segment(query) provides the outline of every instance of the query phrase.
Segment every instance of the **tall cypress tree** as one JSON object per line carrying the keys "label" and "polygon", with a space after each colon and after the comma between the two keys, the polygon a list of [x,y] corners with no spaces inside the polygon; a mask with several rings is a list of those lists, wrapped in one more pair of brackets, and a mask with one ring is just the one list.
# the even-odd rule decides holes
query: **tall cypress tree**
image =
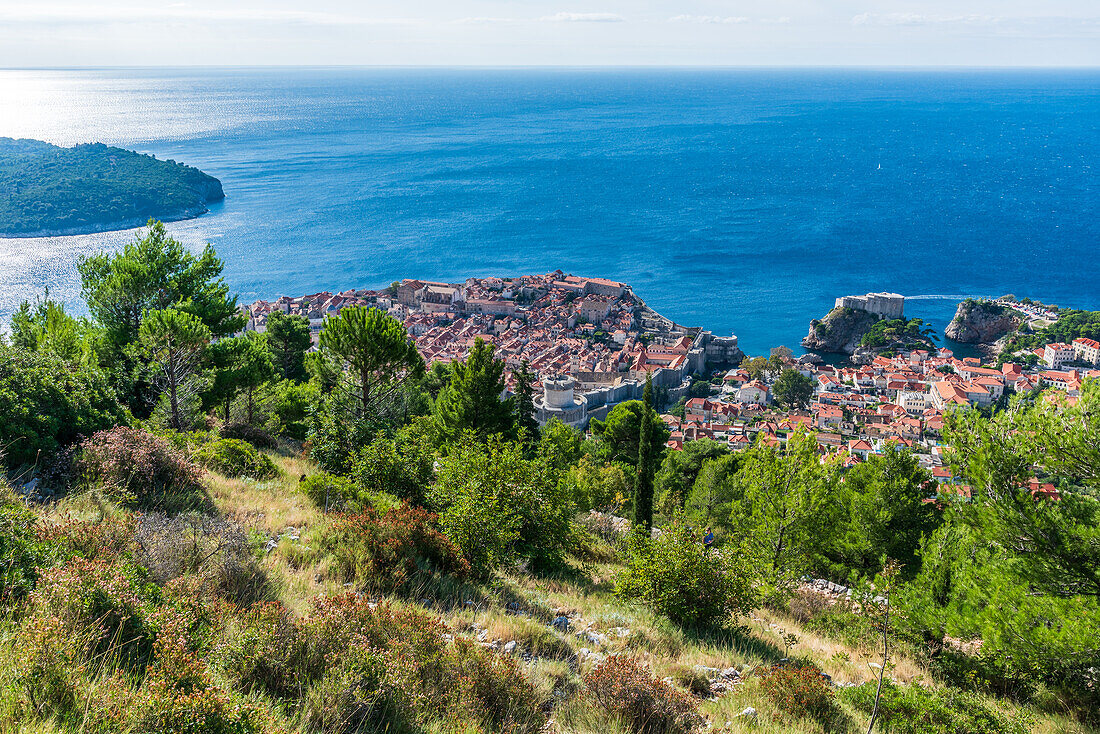
{"label": "tall cypress tree", "polygon": [[534,416],[535,410],[533,401],[534,391],[534,376],[529,369],[528,361],[524,359],[521,364],[520,368],[513,373],[516,379],[515,408],[517,430],[524,430],[527,442],[536,442],[539,437],[539,428]]}
{"label": "tall cypress tree", "polygon": [[647,537],[652,527],[653,515],[653,501],[655,466],[655,458],[651,438],[655,417],[653,409],[653,391],[651,375],[647,372],[645,388],[643,394],[643,414],[639,427],[639,454],[634,501],[634,528],[643,529]]}

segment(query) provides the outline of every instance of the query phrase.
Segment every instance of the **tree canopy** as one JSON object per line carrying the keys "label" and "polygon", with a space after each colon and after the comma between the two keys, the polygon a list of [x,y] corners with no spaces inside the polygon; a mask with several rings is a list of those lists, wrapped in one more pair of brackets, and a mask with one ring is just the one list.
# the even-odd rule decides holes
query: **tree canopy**
{"label": "tree canopy", "polygon": [[419,378],[424,372],[424,363],[400,321],[377,308],[349,307],[341,310],[337,316],[327,319],[321,331],[320,344],[322,351],[335,362],[344,367],[340,383],[353,401],[360,417],[369,416],[380,408],[381,404],[393,398],[409,378]]}
{"label": "tree canopy", "polygon": [[207,204],[225,198],[219,180],[189,166],[98,143],[65,148],[34,140],[0,138],[0,190],[6,193],[0,200],[0,236],[31,236],[46,232],[89,233],[131,227],[150,218],[173,220],[196,216],[207,211]]}
{"label": "tree canopy", "polygon": [[437,399],[433,413],[439,435],[448,441],[455,441],[468,432],[482,439],[495,434],[506,436],[514,435],[516,425],[514,399],[502,399],[505,386],[503,360],[494,358],[494,346],[478,338],[466,360],[452,363],[451,368],[452,377]]}
{"label": "tree canopy", "polygon": [[[598,453],[602,460],[609,461],[624,462],[636,467],[639,454],[639,442],[641,422],[645,412],[643,401],[633,400],[620,403],[612,409],[605,420],[592,419],[589,427],[598,440]],[[659,420],[649,435],[654,454],[660,456],[670,434],[669,427]]]}
{"label": "tree canopy", "polygon": [[272,355],[274,367],[281,378],[302,382],[307,376],[305,361],[305,356],[311,345],[311,337],[308,319],[302,316],[285,314],[281,311],[273,311],[267,318],[265,336],[268,347]]}
{"label": "tree canopy", "polygon": [[229,289],[221,276],[223,264],[209,245],[196,257],[180,242],[169,236],[162,222],[150,222],[148,228],[117,253],[102,253],[84,258],[77,264],[82,280],[82,294],[94,319],[105,328],[116,352],[135,341],[145,312],[170,308],[191,314],[201,321],[215,338],[229,335],[243,327],[244,318],[239,311],[236,296],[229,296]]}

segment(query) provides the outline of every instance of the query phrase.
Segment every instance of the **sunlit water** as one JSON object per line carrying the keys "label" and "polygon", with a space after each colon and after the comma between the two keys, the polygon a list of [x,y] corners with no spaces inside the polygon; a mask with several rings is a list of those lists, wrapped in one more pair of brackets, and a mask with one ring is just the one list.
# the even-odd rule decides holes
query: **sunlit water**
{"label": "sunlit water", "polygon": [[[745,348],[755,353],[782,342],[793,346],[838,295],[876,290],[949,297],[913,300],[906,311],[944,325],[959,296],[1015,293],[1067,305],[1100,308],[1097,155],[1100,151],[1100,75],[1096,72],[1021,72],[334,70],[201,70],[0,71],[0,136],[39,138],[62,145],[98,140],[186,162],[222,179],[228,199],[203,218],[169,225],[172,233],[194,247],[212,241],[226,262],[226,278],[243,299],[382,285],[403,277],[460,279],[466,276],[564,270],[626,280],[656,309],[680,322],[738,334]],[[83,254],[120,245],[133,231],[60,238],[0,239],[0,319],[43,289],[78,306],[77,260]]]}

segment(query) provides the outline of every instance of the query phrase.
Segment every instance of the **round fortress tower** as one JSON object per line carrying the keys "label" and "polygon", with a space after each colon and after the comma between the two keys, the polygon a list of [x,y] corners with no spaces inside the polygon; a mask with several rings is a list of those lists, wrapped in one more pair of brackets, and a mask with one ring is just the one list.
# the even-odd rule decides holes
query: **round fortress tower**
{"label": "round fortress tower", "polygon": [[545,425],[555,418],[575,428],[582,429],[588,422],[587,399],[584,395],[577,396],[575,392],[576,383],[573,377],[568,375],[553,375],[543,379],[544,395],[534,397],[534,403],[537,423]]}

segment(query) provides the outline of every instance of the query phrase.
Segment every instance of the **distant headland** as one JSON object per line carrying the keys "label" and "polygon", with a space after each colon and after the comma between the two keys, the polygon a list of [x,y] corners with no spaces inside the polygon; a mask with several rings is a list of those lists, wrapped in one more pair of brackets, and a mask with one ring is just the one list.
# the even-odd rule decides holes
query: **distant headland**
{"label": "distant headland", "polygon": [[224,199],[221,181],[197,169],[183,164],[97,143],[66,148],[35,140],[0,138],[0,237],[28,237],[84,234],[124,229],[143,225],[151,218],[167,221],[177,221],[196,217],[208,212],[208,204]]}

